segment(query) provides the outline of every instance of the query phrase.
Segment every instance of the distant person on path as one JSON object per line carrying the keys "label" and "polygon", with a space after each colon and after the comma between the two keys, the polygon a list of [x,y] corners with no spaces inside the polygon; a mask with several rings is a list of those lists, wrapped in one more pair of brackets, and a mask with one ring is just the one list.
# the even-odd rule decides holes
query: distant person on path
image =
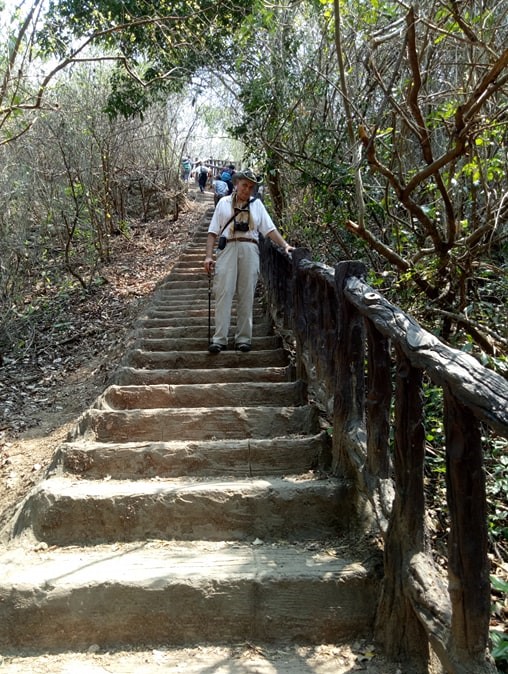
{"label": "distant person on path", "polygon": [[[221,198],[215,209],[208,231],[204,269],[210,276],[215,270],[214,281],[215,307],[215,332],[208,348],[209,352],[215,354],[227,349],[232,304],[235,292],[237,296],[237,320],[235,338],[235,348],[242,352],[251,351],[254,295],[259,275],[259,233],[268,237],[287,252],[293,250],[277,230],[264,205],[260,199],[251,199],[257,185],[257,178],[250,169],[235,173],[234,179],[235,189],[232,195]],[[213,251],[218,237],[224,237],[228,240],[225,246],[217,249],[217,262],[213,261]]]}
{"label": "distant person on path", "polygon": [[232,194],[234,187],[232,178],[232,174],[229,168],[223,168],[221,174],[221,180],[225,182],[227,185],[229,194]]}
{"label": "distant person on path", "polygon": [[226,196],[230,193],[228,185],[222,178],[222,176],[217,176],[213,182],[214,192],[214,204],[216,205],[222,197]]}
{"label": "distant person on path", "polygon": [[182,180],[187,183],[189,180],[190,175],[192,167],[192,163],[190,159],[191,158],[185,157],[182,160]]}
{"label": "distant person on path", "polygon": [[196,170],[198,181],[199,188],[201,192],[204,192],[205,190],[208,178],[208,168],[199,161]]}

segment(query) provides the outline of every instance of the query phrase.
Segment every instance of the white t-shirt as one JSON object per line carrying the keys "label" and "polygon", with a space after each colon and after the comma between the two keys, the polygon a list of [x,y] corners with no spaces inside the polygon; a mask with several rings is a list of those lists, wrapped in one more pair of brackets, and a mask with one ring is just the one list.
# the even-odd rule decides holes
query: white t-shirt
{"label": "white t-shirt", "polygon": [[[246,232],[235,233],[243,238],[252,238],[257,241],[260,233],[265,236],[276,229],[274,224],[264,205],[260,199],[256,199],[249,202],[249,211],[250,221],[254,227]],[[225,197],[221,198],[216,207],[208,229],[208,233],[213,233],[219,236],[224,226],[233,215],[233,194]],[[235,236],[233,220],[222,234],[232,239]]]}
{"label": "white t-shirt", "polygon": [[214,181],[214,188],[215,194],[222,197],[228,195],[229,191],[228,185],[225,181],[218,179]]}

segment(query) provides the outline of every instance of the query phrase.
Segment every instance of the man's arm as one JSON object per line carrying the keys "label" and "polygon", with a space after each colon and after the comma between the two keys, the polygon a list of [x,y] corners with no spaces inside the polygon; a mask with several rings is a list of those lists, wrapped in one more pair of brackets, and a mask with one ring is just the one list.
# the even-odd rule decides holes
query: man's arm
{"label": "man's arm", "polygon": [[213,251],[215,246],[215,242],[217,238],[217,235],[209,231],[207,238],[206,249],[204,264],[204,269],[207,274],[213,273],[215,263],[213,259]]}
{"label": "man's arm", "polygon": [[270,231],[267,235],[273,242],[283,248],[284,248],[285,252],[287,253],[295,249],[286,242],[277,229],[273,229],[275,230]]}

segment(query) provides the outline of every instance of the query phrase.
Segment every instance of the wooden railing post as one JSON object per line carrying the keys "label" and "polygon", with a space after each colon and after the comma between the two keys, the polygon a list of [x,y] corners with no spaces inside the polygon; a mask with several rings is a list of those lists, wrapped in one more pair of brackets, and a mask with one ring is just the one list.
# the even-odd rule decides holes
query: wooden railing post
{"label": "wooden railing post", "polygon": [[389,443],[390,429],[390,413],[392,394],[392,384],[391,379],[392,365],[390,353],[390,342],[374,328],[371,322],[367,321],[368,366],[367,383],[366,412],[369,420],[368,427],[367,450],[366,483],[374,489],[379,479],[387,479],[390,474]]}
{"label": "wooden railing post", "polygon": [[362,263],[351,261],[338,263],[335,267],[335,286],[338,306],[337,313],[337,330],[338,362],[335,377],[335,384],[333,418],[333,467],[334,471],[352,479],[357,479],[357,472],[364,467],[366,448],[365,419],[365,329],[363,317],[344,297],[343,289],[345,281],[349,276],[364,277],[366,273],[366,267]]}
{"label": "wooden railing post", "polygon": [[296,361],[295,365],[296,371],[296,378],[305,381],[309,380],[307,374],[303,359],[303,355],[304,343],[307,330],[306,321],[306,314],[302,281],[298,273],[298,266],[301,261],[310,259],[310,252],[306,249],[302,247],[295,249],[292,253],[292,327],[295,339]]}
{"label": "wooden railing post", "polygon": [[380,530],[385,533],[392,508],[394,494],[390,456],[390,426],[391,404],[393,392],[392,375],[393,366],[390,350],[390,340],[378,331],[370,320],[366,320],[367,338],[367,384],[366,407],[367,453],[363,474],[365,488]]}
{"label": "wooden railing post", "polygon": [[411,558],[426,549],[425,530],[424,474],[425,438],[423,415],[422,370],[413,367],[400,348],[396,348],[398,365],[397,369],[395,406],[394,479],[397,486],[392,514],[385,540],[385,575],[377,619],[377,636],[383,643],[388,654],[393,657],[410,655],[417,662],[428,662],[429,652],[427,635],[407,596],[406,590],[408,571]]}
{"label": "wooden railing post", "polygon": [[459,663],[463,658],[467,662],[478,657],[478,672],[485,671],[485,653],[488,643],[488,632],[490,609],[490,594],[487,525],[487,507],[480,426],[477,420],[466,407],[460,404],[445,385],[444,389],[446,452],[447,471],[446,478],[450,525],[448,548],[448,571],[450,596],[452,607],[451,641],[450,648]]}

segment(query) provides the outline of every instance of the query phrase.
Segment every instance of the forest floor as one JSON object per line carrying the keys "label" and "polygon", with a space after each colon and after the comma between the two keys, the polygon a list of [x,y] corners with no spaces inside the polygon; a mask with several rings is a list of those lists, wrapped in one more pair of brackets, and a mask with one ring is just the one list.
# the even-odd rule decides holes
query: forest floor
{"label": "forest floor", "polygon": [[0,525],[6,521],[21,500],[40,478],[49,464],[55,450],[64,439],[76,420],[104,389],[125,351],[127,339],[142,306],[158,284],[169,274],[181,251],[192,235],[199,219],[212,202],[190,198],[187,206],[176,222],[163,220],[141,223],[131,229],[131,236],[118,235],[112,239],[110,262],[100,269],[101,282],[85,292],[79,288],[68,294],[58,294],[50,288],[35,288],[28,301],[35,307],[29,318],[14,325],[9,336],[12,348],[0,347]]}
{"label": "forest floor", "polygon": [[[190,194],[188,204],[176,222],[165,220],[146,223],[131,230],[132,236],[116,236],[111,245],[111,262],[99,270],[103,281],[91,291],[69,296],[53,295],[47,289],[35,290],[30,301],[41,309],[33,312],[30,321],[21,322],[10,337],[12,349],[3,348],[0,354],[0,527],[6,524],[20,502],[42,477],[60,443],[64,441],[78,418],[102,392],[124,353],[134,320],[155,288],[170,272],[205,211],[211,204],[211,195]],[[359,671],[368,674],[410,674],[411,668],[385,660],[370,643],[360,641],[352,644],[334,644],[306,647],[273,648],[244,644],[233,647],[200,647],[189,649],[154,649],[139,651],[103,652],[92,643],[86,652],[37,655],[23,653],[0,656],[0,674],[153,674],[157,672],[195,674],[208,672],[236,674],[352,674]]]}

